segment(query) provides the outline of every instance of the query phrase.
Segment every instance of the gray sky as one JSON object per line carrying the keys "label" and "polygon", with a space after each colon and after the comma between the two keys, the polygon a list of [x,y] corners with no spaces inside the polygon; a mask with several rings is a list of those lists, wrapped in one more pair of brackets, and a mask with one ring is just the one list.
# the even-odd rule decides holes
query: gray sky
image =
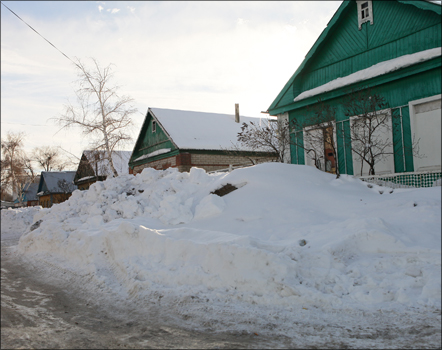
{"label": "gray sky", "polygon": [[[154,107],[234,114],[234,103],[239,103],[241,115],[256,117],[263,116],[260,112],[266,110],[299,65],[340,5],[342,1],[231,1],[196,1],[98,2],[88,1],[2,1],[8,7],[69,57],[84,59],[95,57],[102,65],[115,64],[115,82],[122,86],[120,93],[132,96],[139,112],[134,116],[135,127],[132,132],[135,142],[148,107]],[[27,151],[42,145],[60,146],[79,157],[83,149],[88,149],[88,140],[81,137],[79,129],[57,132],[60,128],[49,119],[62,113],[64,104],[69,100],[73,103],[76,73],[72,63],[10,12],[2,4],[1,9],[1,133],[2,137],[9,131],[22,131],[26,133],[25,147]],[[132,150],[133,143],[124,149]]]}

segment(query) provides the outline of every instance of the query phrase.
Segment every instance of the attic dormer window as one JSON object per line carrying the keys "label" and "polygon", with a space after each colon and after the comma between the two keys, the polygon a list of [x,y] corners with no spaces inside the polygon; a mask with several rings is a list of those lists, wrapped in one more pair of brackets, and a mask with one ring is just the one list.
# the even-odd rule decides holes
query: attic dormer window
{"label": "attic dormer window", "polygon": [[373,22],[373,16],[372,5],[372,1],[356,1],[357,2],[358,18],[358,25],[360,30],[361,28],[363,23],[368,22],[368,20],[372,26]]}
{"label": "attic dormer window", "polygon": [[152,121],[152,133],[155,133],[156,131],[156,121]]}

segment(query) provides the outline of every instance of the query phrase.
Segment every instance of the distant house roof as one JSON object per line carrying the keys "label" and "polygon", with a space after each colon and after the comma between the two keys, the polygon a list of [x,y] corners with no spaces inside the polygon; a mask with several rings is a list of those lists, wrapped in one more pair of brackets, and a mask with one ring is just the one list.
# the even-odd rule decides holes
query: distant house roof
{"label": "distant house roof", "polygon": [[[235,115],[202,112],[179,110],[156,108],[149,108],[149,111],[161,125],[163,129],[167,132],[172,142],[180,149],[213,150],[232,149],[232,143],[236,143],[237,139],[237,135],[241,130],[242,122],[266,123],[268,118],[257,118],[241,116],[240,123],[235,123]],[[243,150],[250,150],[244,148]]]}
{"label": "distant house roof", "polygon": [[73,182],[76,171],[63,171],[61,172],[42,172],[38,188],[37,196],[50,193],[69,193],[74,191],[77,187]]}
{"label": "distant house roof", "polygon": [[[106,151],[102,150],[98,150],[94,151],[90,150],[85,150],[83,153],[86,157],[89,163],[90,163],[95,174],[95,176],[106,176],[113,175],[109,162],[106,156]],[[116,170],[119,175],[128,174],[129,172],[129,165],[128,165],[131,155],[132,151],[112,151],[112,161]]]}
{"label": "distant house roof", "polygon": [[39,185],[38,183],[33,183],[29,185],[29,187],[24,191],[25,198],[24,196],[25,201],[33,201],[38,200],[37,194]]}

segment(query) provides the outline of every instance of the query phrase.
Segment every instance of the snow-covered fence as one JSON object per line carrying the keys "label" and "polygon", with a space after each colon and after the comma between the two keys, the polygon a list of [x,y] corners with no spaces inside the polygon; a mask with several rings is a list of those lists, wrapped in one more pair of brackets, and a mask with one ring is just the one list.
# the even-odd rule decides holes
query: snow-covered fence
{"label": "snow-covered fence", "polygon": [[383,175],[360,176],[356,177],[363,181],[383,186],[394,188],[409,188],[430,187],[441,186],[442,178],[442,171],[427,171],[425,172],[420,172],[398,173]]}

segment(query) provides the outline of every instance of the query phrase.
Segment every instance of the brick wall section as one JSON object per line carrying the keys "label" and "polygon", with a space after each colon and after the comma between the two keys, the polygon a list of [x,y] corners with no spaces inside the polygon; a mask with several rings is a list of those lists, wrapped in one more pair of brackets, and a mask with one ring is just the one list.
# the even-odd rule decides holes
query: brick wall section
{"label": "brick wall section", "polygon": [[[249,159],[244,157],[228,155],[197,154],[181,154],[175,157],[171,157],[141,165],[134,167],[133,173],[136,174],[141,172],[145,167],[151,167],[158,170],[170,167],[177,167],[180,172],[186,172],[190,171],[191,167],[197,167],[205,169],[208,172],[228,168],[231,164],[232,166],[245,165],[252,165]],[[266,157],[252,157],[258,163],[273,161],[276,158]]]}
{"label": "brick wall section", "polygon": [[149,167],[154,168],[158,170],[162,170],[166,169],[170,167],[176,167],[176,157],[174,156],[155,161],[137,166],[135,166],[133,170],[133,174],[141,173],[144,168]]}

